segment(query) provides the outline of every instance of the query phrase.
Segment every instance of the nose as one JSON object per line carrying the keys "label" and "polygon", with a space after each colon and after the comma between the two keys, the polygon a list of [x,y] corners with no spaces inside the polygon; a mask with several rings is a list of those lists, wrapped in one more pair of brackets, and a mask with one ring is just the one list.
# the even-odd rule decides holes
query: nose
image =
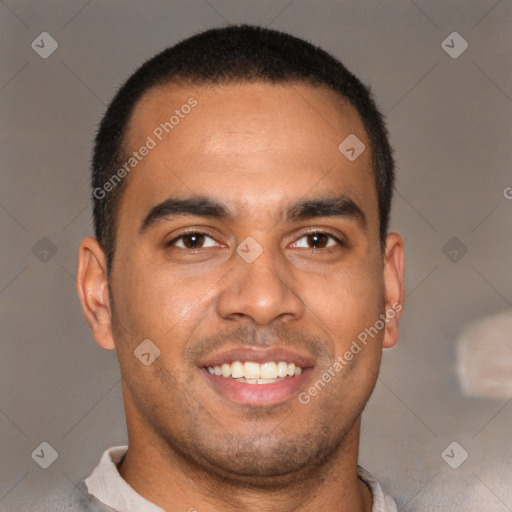
{"label": "nose", "polygon": [[286,262],[281,260],[278,254],[274,254],[266,248],[258,258],[250,263],[247,262],[237,254],[233,255],[234,261],[232,271],[228,273],[226,282],[218,298],[217,307],[219,316],[225,319],[239,321],[250,321],[258,325],[267,325],[279,318],[282,322],[300,318],[304,315],[305,305],[303,301],[293,289],[293,283],[291,274],[286,268]]}

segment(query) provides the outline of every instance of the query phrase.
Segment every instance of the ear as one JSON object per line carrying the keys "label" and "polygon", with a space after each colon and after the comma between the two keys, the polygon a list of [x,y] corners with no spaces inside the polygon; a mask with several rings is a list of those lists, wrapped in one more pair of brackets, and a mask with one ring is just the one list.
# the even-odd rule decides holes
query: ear
{"label": "ear", "polygon": [[116,349],[112,331],[112,322],[111,307],[108,286],[106,255],[97,240],[91,237],[87,237],[81,242],[79,250],[77,278],[77,289],[83,312],[98,344],[108,350]]}
{"label": "ear", "polygon": [[402,311],[405,298],[404,269],[404,245],[402,237],[397,233],[389,233],[386,239],[384,270],[384,280],[386,296],[385,312],[386,316],[386,325],[383,343],[383,348],[389,348],[395,346],[398,341],[398,326]]}

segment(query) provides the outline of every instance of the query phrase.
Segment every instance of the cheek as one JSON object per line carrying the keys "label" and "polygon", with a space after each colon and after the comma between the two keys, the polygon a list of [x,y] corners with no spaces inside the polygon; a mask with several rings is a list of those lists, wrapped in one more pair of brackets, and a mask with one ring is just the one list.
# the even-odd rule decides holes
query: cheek
{"label": "cheek", "polygon": [[357,337],[362,331],[374,325],[382,310],[384,300],[382,275],[366,266],[360,265],[354,265],[330,274],[321,280],[316,276],[316,285],[305,287],[310,290],[304,294],[304,299],[308,307],[317,319],[321,328],[325,328],[335,342],[338,354]]}
{"label": "cheek", "polygon": [[119,320],[127,327],[130,334],[135,334],[137,338],[148,338],[158,340],[164,340],[173,333],[175,339],[176,333],[188,328],[204,314],[210,303],[212,294],[221,277],[218,271],[197,276],[189,276],[181,269],[173,271],[168,265],[162,264],[155,265],[147,260],[134,261],[125,266],[131,270],[118,273],[124,277],[116,285],[113,291],[114,297],[115,313]]}

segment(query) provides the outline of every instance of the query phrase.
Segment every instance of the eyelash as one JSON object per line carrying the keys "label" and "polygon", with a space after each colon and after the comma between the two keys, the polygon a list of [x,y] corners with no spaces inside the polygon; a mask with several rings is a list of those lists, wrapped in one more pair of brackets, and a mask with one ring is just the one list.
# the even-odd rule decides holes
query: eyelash
{"label": "eyelash", "polygon": [[[346,247],[345,243],[337,237],[331,233],[327,231],[318,230],[314,230],[309,232],[304,233],[293,243],[297,244],[299,240],[300,240],[311,235],[324,235],[335,242],[339,247]],[[197,235],[206,237],[211,239],[218,243],[213,237],[206,233],[198,231],[189,231],[191,232],[184,233],[175,238],[167,243],[166,242],[166,247],[170,247],[175,246],[176,242],[182,239],[187,236]],[[200,247],[195,249],[191,248],[181,247],[182,250],[195,251],[200,250],[206,247]],[[320,249],[328,250],[333,248],[333,246],[328,246]],[[314,250],[319,250],[319,248],[309,247],[305,249]]]}

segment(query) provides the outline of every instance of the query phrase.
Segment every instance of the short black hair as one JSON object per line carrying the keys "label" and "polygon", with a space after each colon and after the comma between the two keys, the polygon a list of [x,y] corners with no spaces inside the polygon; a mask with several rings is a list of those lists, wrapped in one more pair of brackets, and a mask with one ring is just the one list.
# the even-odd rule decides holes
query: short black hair
{"label": "short black hair", "polygon": [[[261,27],[243,24],[211,29],[192,36],[161,52],[146,62],[132,74],[116,94],[103,117],[96,136],[92,164],[93,212],[95,235],[106,253],[109,273],[114,252],[117,216],[121,195],[127,180],[119,180],[114,184],[111,179],[122,165],[128,126],[137,102],[151,89],[171,82],[195,84],[225,84],[238,82],[305,83],[317,86],[325,86],[335,91],[355,108],[361,119],[370,141],[376,191],[378,196],[379,232],[382,249],[387,234],[394,182],[394,162],[383,117],[378,110],[369,89],[340,62],[324,50],[306,41],[282,32]],[[109,181],[113,183],[106,194],[103,187]]]}

